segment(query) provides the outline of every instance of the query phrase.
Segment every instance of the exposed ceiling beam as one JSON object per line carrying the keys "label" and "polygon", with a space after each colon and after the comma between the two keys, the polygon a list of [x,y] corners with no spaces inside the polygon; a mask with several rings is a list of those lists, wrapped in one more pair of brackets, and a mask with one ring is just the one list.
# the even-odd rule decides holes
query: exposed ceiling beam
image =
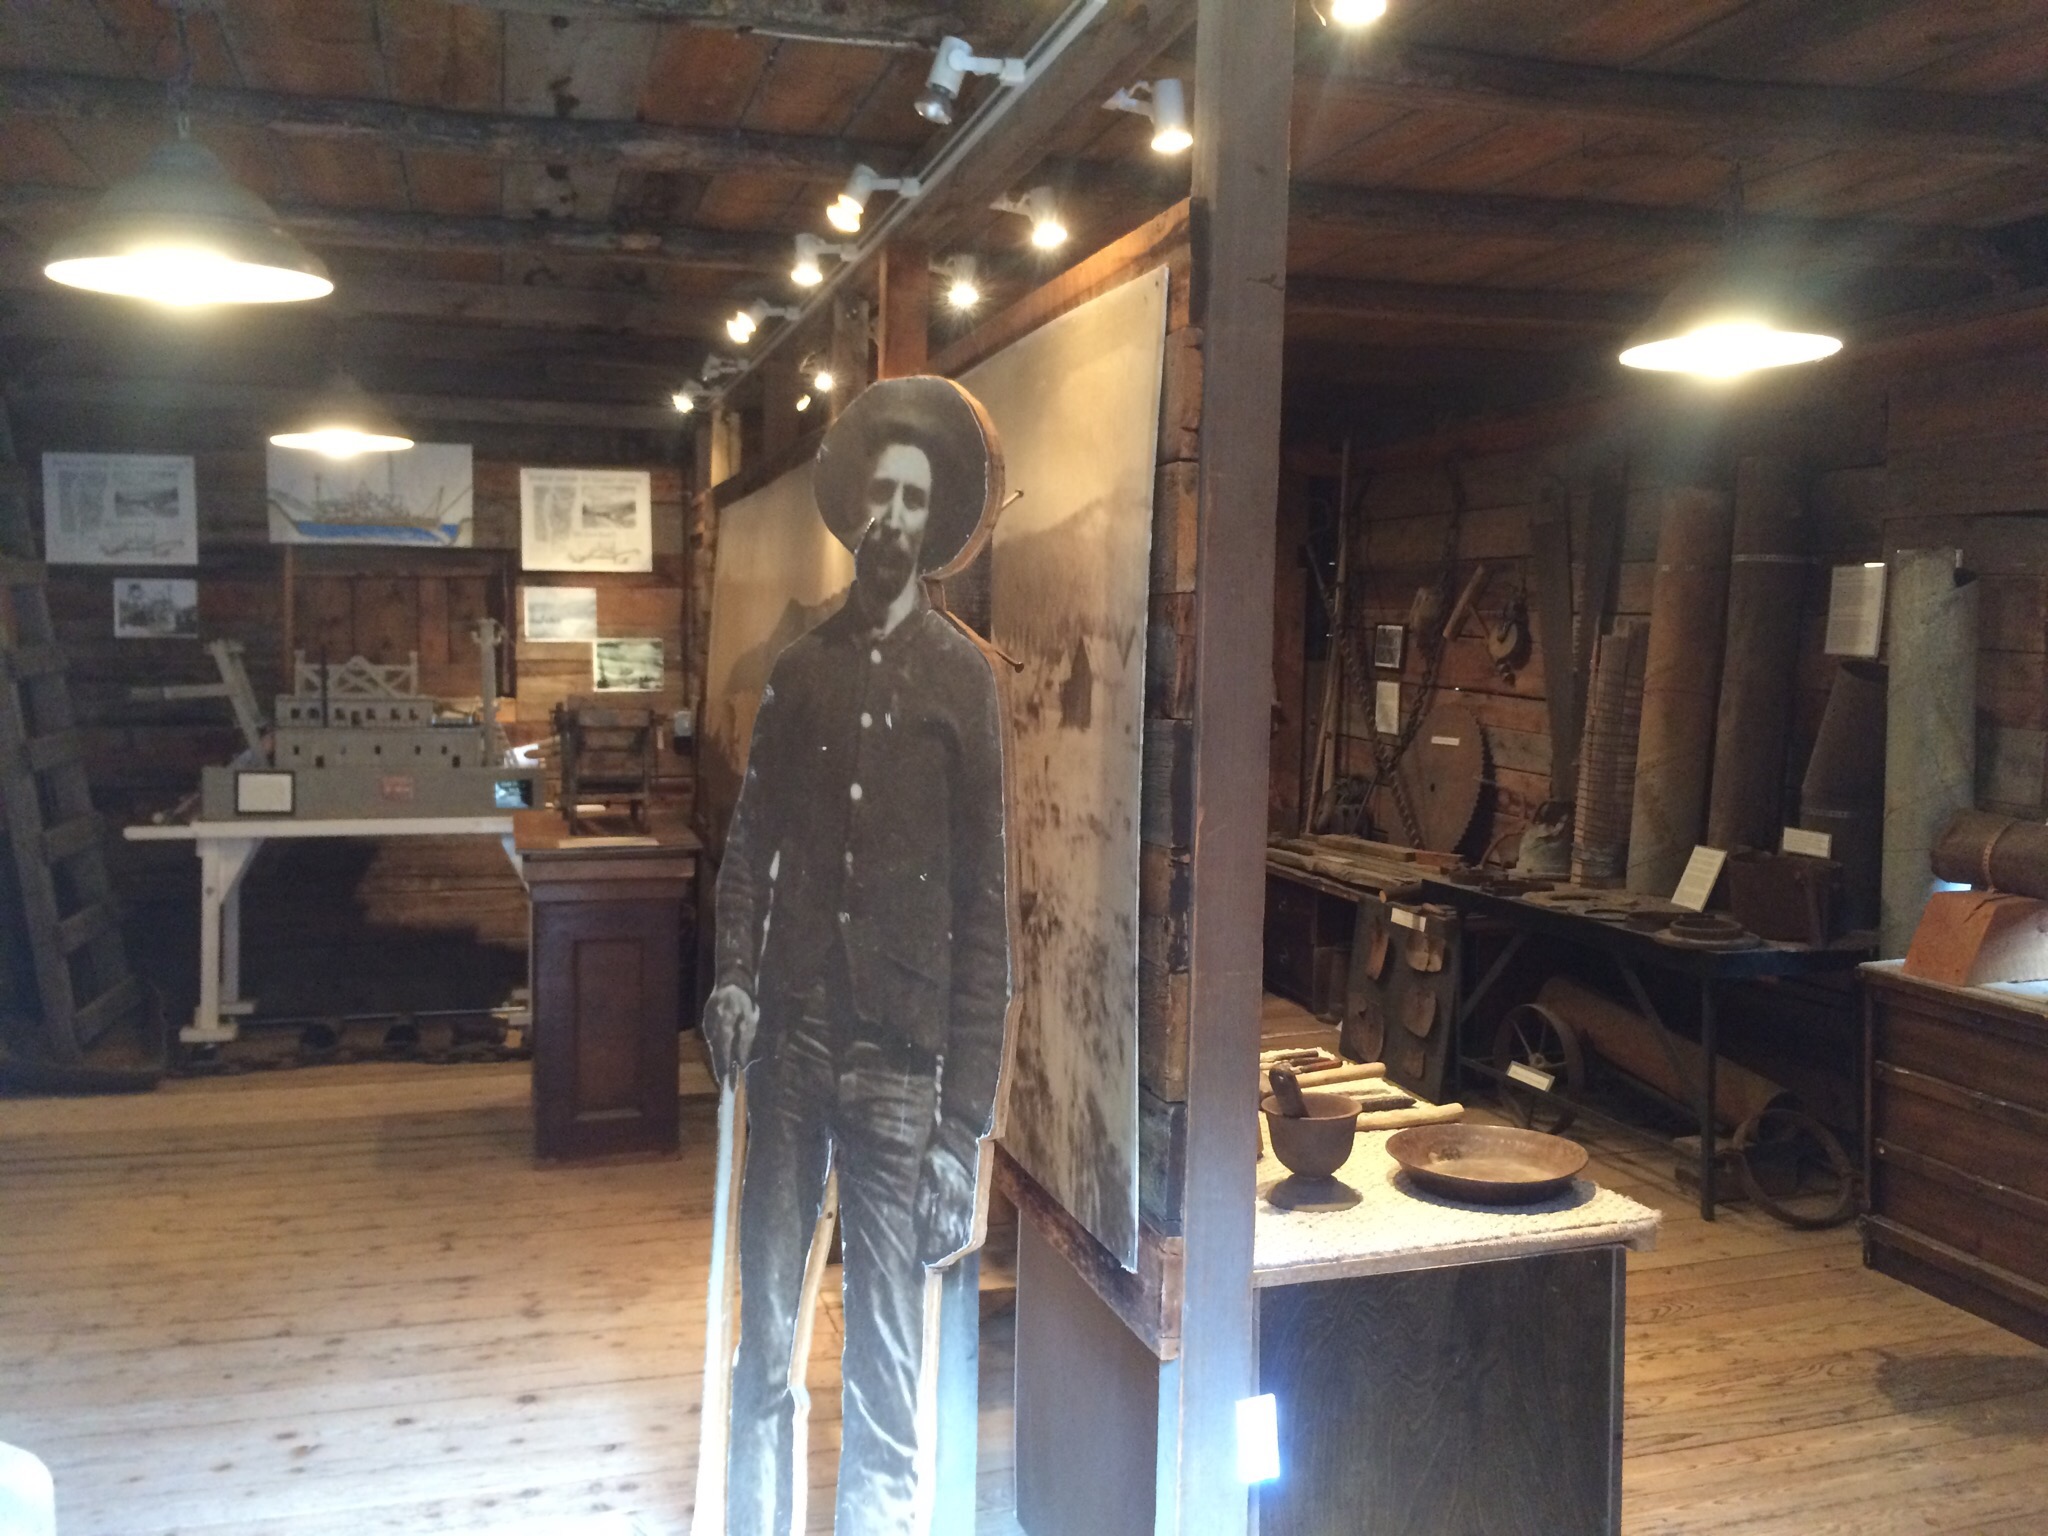
{"label": "exposed ceiling beam", "polygon": [[[224,123],[292,136],[326,138],[378,138],[405,147],[466,151],[501,160],[602,164],[616,170],[779,174],[831,182],[842,180],[857,161],[890,171],[902,162],[903,151],[893,146],[748,130],[712,131],[633,122],[470,112],[363,99],[292,95],[254,90],[194,87],[190,108],[201,136],[208,122]],[[0,99],[10,111],[69,119],[128,118],[167,120],[163,87],[156,82],[34,71],[0,70]]]}
{"label": "exposed ceiling beam", "polygon": [[1323,316],[1370,320],[1441,321],[1519,329],[1611,332],[1639,323],[1655,305],[1656,299],[1623,293],[1529,291],[1387,282],[1359,282],[1311,276],[1289,277],[1286,292],[1288,318]]}
{"label": "exposed ceiling beam", "polygon": [[[226,413],[240,415],[280,415],[306,403],[306,392],[283,387],[174,379],[58,377],[12,382],[5,391],[9,404],[23,407],[87,405],[146,412]],[[403,420],[483,423],[505,425],[568,426],[622,430],[681,431],[684,419],[670,407],[624,403],[466,397],[379,392],[380,403]]]}
{"label": "exposed ceiling beam", "polygon": [[1346,51],[1317,29],[1305,29],[1298,89],[1416,108],[1456,108],[1642,130],[1672,130],[1721,140],[1796,139],[1847,150],[1882,150],[2020,162],[2048,156],[2048,101],[2010,96],[1967,96],[1922,91],[1786,84],[1618,69],[1416,46],[1380,45]]}
{"label": "exposed ceiling beam", "polygon": [[921,48],[933,45],[946,34],[973,28],[976,17],[940,0],[833,0],[825,5],[812,0],[462,0],[473,8],[509,13],[671,23],[714,29],[762,33],[766,35],[890,48]]}
{"label": "exposed ceiling beam", "polygon": [[[1450,193],[1299,183],[1292,188],[1292,214],[1307,222],[1386,232],[1559,242],[1710,248],[1726,244],[1730,228],[1723,214],[1700,209],[1491,194]],[[2007,260],[1989,235],[1973,230],[1864,219],[1802,219],[1752,214],[1743,221],[1746,240],[1783,251],[1790,260],[1815,264],[1965,267],[1990,272],[2004,270]]]}
{"label": "exposed ceiling beam", "polygon": [[[792,250],[788,237],[722,230],[641,228],[541,218],[517,219],[327,208],[282,202],[273,206],[296,234],[314,245],[361,249],[507,252],[536,250],[749,271],[774,270],[788,266]],[[75,189],[15,183],[0,185],[0,219],[12,214],[39,214],[89,205],[97,193]]]}

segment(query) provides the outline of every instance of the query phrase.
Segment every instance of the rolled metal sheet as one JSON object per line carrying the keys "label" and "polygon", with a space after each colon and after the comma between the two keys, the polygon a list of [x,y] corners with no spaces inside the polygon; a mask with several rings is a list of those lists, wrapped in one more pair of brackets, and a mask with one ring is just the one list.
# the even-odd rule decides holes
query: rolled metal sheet
{"label": "rolled metal sheet", "polygon": [[1627,842],[1632,809],[1636,746],[1640,722],[1642,672],[1648,626],[1630,618],[1596,641],[1578,779],[1570,878],[1579,886],[1616,883],[1625,874]]}
{"label": "rolled metal sheet", "polygon": [[1952,819],[1933,848],[1931,863],[1932,874],[1943,881],[2048,901],[2048,825],[1967,809]]}
{"label": "rolled metal sheet", "polygon": [[1796,672],[1787,661],[1798,653],[1808,584],[1807,531],[1801,476],[1794,461],[1776,457],[1750,457],[1738,462],[1724,654],[1716,722],[1706,842],[1715,848],[1776,850],[1784,820],[1787,734]]}
{"label": "rolled metal sheet", "polygon": [[1878,923],[1884,788],[1884,752],[1888,671],[1880,662],[1848,659],[1837,668],[1802,784],[1798,826],[1831,836],[1833,858],[1843,866],[1842,926],[1851,930],[1874,929]]}
{"label": "rolled metal sheet", "polygon": [[1958,551],[1942,548],[1898,551],[1889,577],[1889,656],[1879,958],[1903,957],[1934,884],[1930,860],[1934,845],[1957,812],[1974,806],[1978,586],[1974,575],[1957,569]]}
{"label": "rolled metal sheet", "polygon": [[1732,502],[1724,492],[1700,487],[1677,487],[1665,491],[1644,676],[1626,882],[1628,890],[1667,897],[1674,891],[1704,827],[1725,631],[1733,521]]}

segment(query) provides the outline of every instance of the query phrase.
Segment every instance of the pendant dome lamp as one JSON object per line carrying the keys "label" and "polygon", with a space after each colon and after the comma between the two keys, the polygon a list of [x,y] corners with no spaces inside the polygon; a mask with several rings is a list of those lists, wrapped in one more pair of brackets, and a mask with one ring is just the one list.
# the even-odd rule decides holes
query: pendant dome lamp
{"label": "pendant dome lamp", "polygon": [[368,454],[402,451],[416,446],[414,439],[405,433],[392,416],[348,374],[337,370],[323,390],[289,427],[271,435],[268,442],[277,447],[313,452],[334,460],[348,460]]}
{"label": "pendant dome lamp", "polygon": [[1826,322],[1811,314],[1786,279],[1787,261],[1764,252],[1745,237],[1739,167],[1731,183],[1731,230],[1727,250],[1699,272],[1678,283],[1642,328],[1630,336],[1618,360],[1625,366],[1642,370],[1683,373],[1708,381],[1731,381],[1761,370],[1818,361],[1841,351],[1843,341]]}
{"label": "pendant dome lamp", "polygon": [[267,202],[233,180],[217,157],[190,138],[187,107],[192,66],[183,2],[175,9],[181,63],[169,89],[178,134],[155,150],[138,172],[109,188],[80,227],[56,244],[43,267],[46,277],[68,286],[182,308],[209,305],[295,302],[323,297],[334,289],[324,264],[286,231]]}

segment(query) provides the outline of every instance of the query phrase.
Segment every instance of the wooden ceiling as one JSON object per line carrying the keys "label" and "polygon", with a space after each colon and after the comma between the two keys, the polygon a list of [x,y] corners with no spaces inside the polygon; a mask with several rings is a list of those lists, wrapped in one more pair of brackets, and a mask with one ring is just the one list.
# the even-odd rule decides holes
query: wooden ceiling
{"label": "wooden ceiling", "polygon": [[[136,324],[119,304],[54,292],[38,272],[44,246],[168,132],[164,84],[179,62],[173,14],[156,0],[7,0],[0,14],[0,360],[16,401],[59,401],[161,377],[203,380],[225,392],[294,385],[335,359],[435,410],[485,398],[534,414],[545,402],[651,428],[737,302],[790,302],[789,247],[859,160],[889,172],[920,161],[946,137],[911,112],[937,36],[956,30],[986,53],[1023,52],[1065,8],[1046,0],[190,0],[193,130],[330,262],[339,292],[315,314]],[[1290,269],[1290,392],[1297,406],[1468,387],[1536,393],[1609,367],[1613,339],[1724,239],[1737,174],[1748,224],[1852,319],[1919,310],[2040,282],[2048,181],[2048,0],[1398,0],[1384,25],[1357,36],[1324,29],[1305,2],[1299,12]],[[1185,195],[1187,168],[1151,155],[1142,121],[1087,107],[1148,67],[1193,76],[1187,0],[1112,0],[1101,30],[1063,63],[1064,105],[983,158],[964,193],[923,218],[933,250],[980,252],[999,300]],[[1029,251],[1023,221],[982,208],[988,189],[1057,186],[1074,238],[1061,259]]]}

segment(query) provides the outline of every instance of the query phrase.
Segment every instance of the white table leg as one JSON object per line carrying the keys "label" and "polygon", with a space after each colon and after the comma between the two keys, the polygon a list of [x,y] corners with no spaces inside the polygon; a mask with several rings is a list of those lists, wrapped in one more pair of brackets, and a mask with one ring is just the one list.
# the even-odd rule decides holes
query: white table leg
{"label": "white table leg", "polygon": [[239,925],[239,885],[260,841],[254,838],[210,838],[197,841],[202,870],[199,999],[192,1025],[179,1032],[184,1043],[215,1044],[235,1040],[239,1032],[234,1016],[249,1010],[239,997],[240,940]]}

